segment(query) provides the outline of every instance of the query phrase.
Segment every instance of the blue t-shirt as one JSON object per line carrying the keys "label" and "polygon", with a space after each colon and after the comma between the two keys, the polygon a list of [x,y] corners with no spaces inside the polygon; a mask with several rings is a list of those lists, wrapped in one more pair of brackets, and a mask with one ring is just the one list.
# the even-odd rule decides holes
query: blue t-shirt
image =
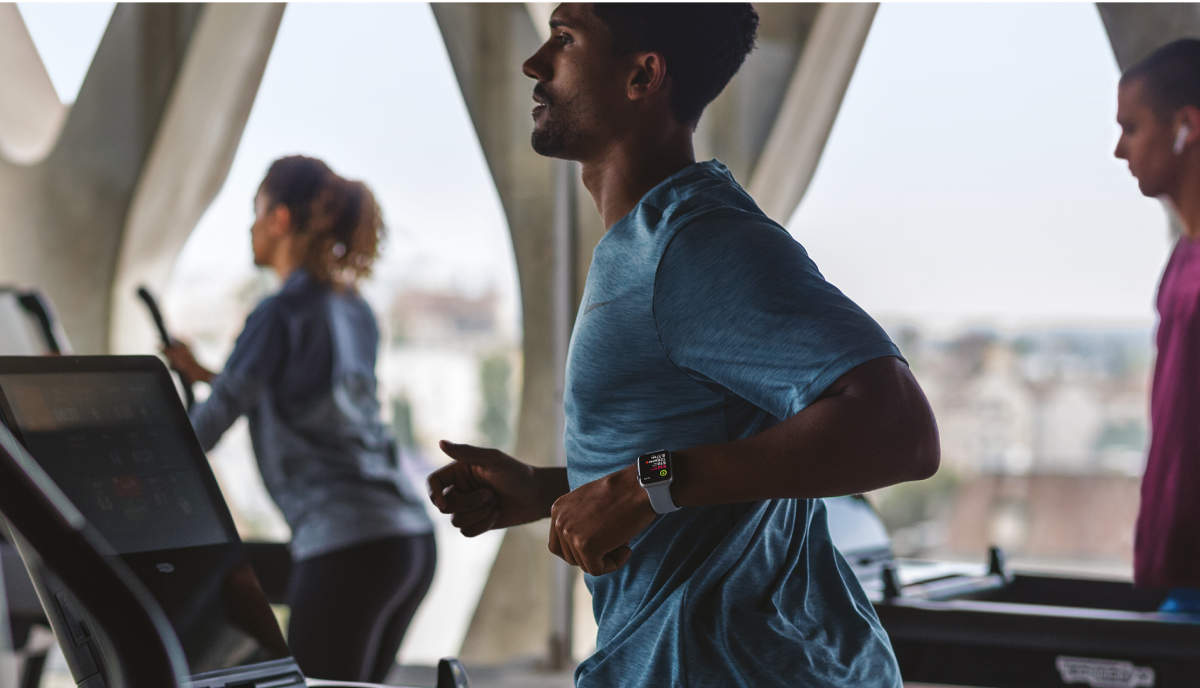
{"label": "blue t-shirt", "polygon": [[[568,476],[572,489],[629,466],[640,453],[731,441],[753,435],[806,408],[839,376],[868,360],[900,354],[883,330],[862,310],[824,279],[801,246],[781,227],[766,217],[720,162],[693,164],[659,184],[606,233],[595,249],[568,356],[565,397]],[[575,676],[578,688],[753,687],[901,686],[899,670],[886,635],[852,571],[831,543],[823,501],[816,499],[777,499],[681,510],[660,517],[633,540],[630,561],[612,574],[586,577],[598,624],[597,651],[578,666]]]}

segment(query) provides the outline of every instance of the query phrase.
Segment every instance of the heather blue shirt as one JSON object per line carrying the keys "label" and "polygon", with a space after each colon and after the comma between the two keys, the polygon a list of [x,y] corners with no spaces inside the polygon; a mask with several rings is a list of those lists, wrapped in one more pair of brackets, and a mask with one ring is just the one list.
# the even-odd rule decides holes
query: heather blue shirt
{"label": "heather blue shirt", "polygon": [[[565,399],[568,476],[572,489],[630,465],[640,453],[730,441],[752,435],[806,408],[840,375],[869,360],[900,354],[880,326],[823,278],[802,247],[781,227],[766,217],[720,162],[694,163],[658,185],[606,233],[595,249],[568,356]],[[597,651],[576,669],[578,688],[753,687],[899,687],[902,680],[889,641],[851,570],[832,544],[821,499],[780,499],[718,506],[685,508],[659,518],[633,541],[629,563],[609,575],[586,577],[598,622]]]}
{"label": "heather blue shirt", "polygon": [[223,371],[212,381],[210,398],[191,409],[191,421],[206,452],[239,416],[246,415],[258,465],[266,487],[292,530],[291,554],[297,561],[382,537],[430,533],[433,525],[424,508],[424,497],[402,476],[395,444],[380,420],[374,372],[379,334],[370,306],[354,291],[339,292],[322,285],[301,268],[290,275],[278,293],[264,299],[249,316]]}

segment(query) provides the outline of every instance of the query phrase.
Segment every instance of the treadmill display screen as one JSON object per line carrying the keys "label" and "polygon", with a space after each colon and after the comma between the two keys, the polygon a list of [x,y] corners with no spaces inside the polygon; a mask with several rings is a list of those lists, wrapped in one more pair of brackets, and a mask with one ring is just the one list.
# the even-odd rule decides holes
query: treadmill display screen
{"label": "treadmill display screen", "polygon": [[245,559],[244,550],[218,488],[165,369],[155,359],[112,364],[120,369],[87,370],[88,358],[53,357],[16,364],[0,363],[0,414],[33,457],[152,594],[167,615],[183,647],[191,676],[285,658],[290,654],[257,577]]}
{"label": "treadmill display screen", "polygon": [[178,404],[149,371],[45,374],[3,374],[0,381],[10,414],[25,447],[81,512],[120,554],[236,541],[236,535],[215,510],[197,466],[191,428],[180,428],[181,419],[171,404]]}

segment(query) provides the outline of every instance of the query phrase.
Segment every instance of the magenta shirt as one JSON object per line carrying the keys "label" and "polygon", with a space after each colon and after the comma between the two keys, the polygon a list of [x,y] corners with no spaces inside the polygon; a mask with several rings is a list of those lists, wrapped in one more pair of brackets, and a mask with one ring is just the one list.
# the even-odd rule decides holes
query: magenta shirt
{"label": "magenta shirt", "polygon": [[1159,287],[1157,302],[1159,321],[1157,333],[1157,352],[1151,397],[1151,439],[1146,469],[1141,488],[1141,503],[1136,530],[1134,572],[1136,584],[1147,587],[1200,587],[1200,241],[1184,237],[1179,240],[1166,266]]}

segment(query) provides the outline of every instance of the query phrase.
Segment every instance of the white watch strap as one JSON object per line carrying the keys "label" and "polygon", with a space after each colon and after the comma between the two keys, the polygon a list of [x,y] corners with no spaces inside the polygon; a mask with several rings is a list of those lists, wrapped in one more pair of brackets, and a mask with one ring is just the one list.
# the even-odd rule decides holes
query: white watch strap
{"label": "white watch strap", "polygon": [[669,513],[677,510],[681,508],[674,503],[670,490],[671,483],[644,486],[647,493],[650,499],[651,505],[654,511],[659,514]]}

